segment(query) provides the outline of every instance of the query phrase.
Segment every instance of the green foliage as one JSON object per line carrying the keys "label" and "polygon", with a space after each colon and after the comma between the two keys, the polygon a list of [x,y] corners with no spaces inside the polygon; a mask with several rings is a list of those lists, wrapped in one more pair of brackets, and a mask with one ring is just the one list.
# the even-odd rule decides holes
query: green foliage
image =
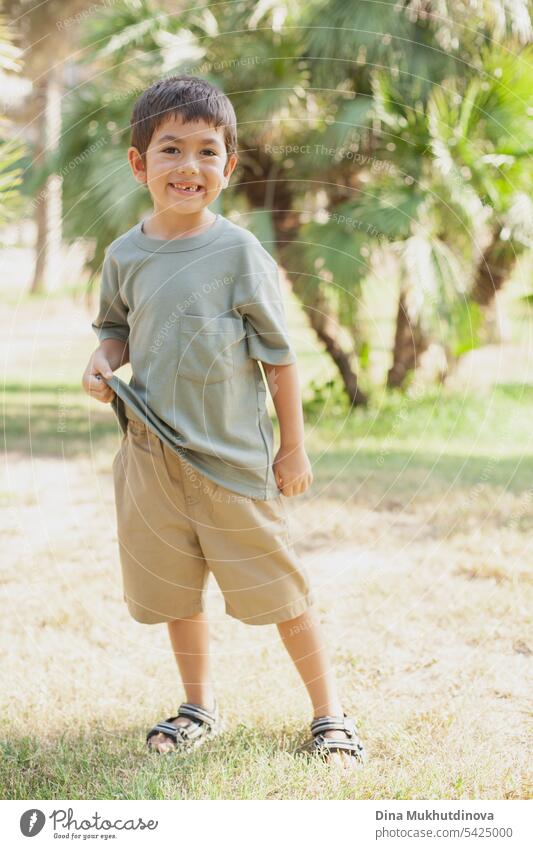
{"label": "green foliage", "polygon": [[23,144],[16,141],[0,141],[0,226],[15,219],[23,207],[23,198],[20,191],[23,171],[21,164],[26,151]]}
{"label": "green foliage", "polygon": [[250,211],[249,223],[274,254],[277,238],[282,260],[299,297],[308,305],[326,303],[343,332],[343,343],[359,355],[359,366],[367,370],[375,341],[362,330],[359,312],[361,289],[376,260],[387,254],[424,330],[456,356],[480,342],[481,317],[465,300],[474,284],[482,246],[497,240],[491,255],[505,266],[533,243],[530,191],[533,72],[529,8],[525,0],[471,3],[467,0],[422,4],[415,0],[347,3],[342,0],[239,2],[221,7],[201,4],[172,13],[153,0],[121,0],[93,11],[84,28],[84,73],[90,69],[89,80],[65,96],[64,131],[59,156],[34,175],[38,185],[53,169],[64,175],[65,236],[94,238],[93,272],[99,268],[105,247],[151,207],[148,192],[135,184],[126,161],[131,109],[140,91],[154,80],[172,73],[193,73],[210,80],[230,95],[239,119],[240,162],[223,204]]}
{"label": "green foliage", "polygon": [[[23,201],[21,192],[23,169],[23,161],[26,154],[26,145],[13,135],[6,116],[0,114],[0,122],[2,126],[0,138],[0,227],[13,219],[22,211]],[[5,73],[18,73],[21,69],[21,58],[22,52],[13,42],[13,34],[9,27],[6,19],[0,15],[0,72]]]}
{"label": "green foliage", "polygon": [[472,301],[459,299],[454,301],[451,312],[449,326],[450,334],[448,338],[448,345],[454,358],[458,358],[463,354],[480,346],[483,341],[483,313],[479,305]]}
{"label": "green foliage", "polygon": [[345,416],[350,412],[351,408],[342,383],[338,377],[322,383],[314,380],[310,380],[303,402],[303,408],[305,420],[310,423],[316,422],[324,416],[330,417]]}
{"label": "green foliage", "polygon": [[51,169],[58,168],[63,177],[64,231],[67,239],[94,238],[96,247],[91,266],[94,272],[102,263],[105,249],[110,242],[138,221],[143,212],[151,208],[149,193],[134,180],[125,154],[129,145],[130,117],[135,92],[107,92],[104,96],[98,84],[87,84],[75,95],[67,97],[64,109],[65,130],[61,139],[61,145],[56,162],[48,163]]}
{"label": "green foliage", "polygon": [[[435,24],[431,16],[424,14],[419,4],[406,0],[383,0],[377,4],[366,0],[356,3],[347,3],[342,0],[321,0],[307,4],[304,13],[306,54],[313,65],[314,78],[319,85],[327,87],[342,84],[346,77],[353,76],[363,88],[368,84],[372,69],[379,66],[386,67],[397,77],[407,74],[406,88],[415,99],[423,98],[434,80],[440,79],[454,66],[453,52],[435,50]],[[439,21],[441,30],[452,25],[443,15]]]}

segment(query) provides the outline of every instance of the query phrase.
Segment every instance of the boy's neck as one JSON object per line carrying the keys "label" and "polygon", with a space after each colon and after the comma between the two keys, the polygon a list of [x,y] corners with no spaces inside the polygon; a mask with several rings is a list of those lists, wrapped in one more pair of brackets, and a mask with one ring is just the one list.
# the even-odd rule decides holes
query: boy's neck
{"label": "boy's neck", "polygon": [[157,239],[167,240],[192,237],[200,234],[214,223],[217,216],[206,207],[197,213],[192,213],[188,215],[169,215],[168,211],[154,212],[142,222],[142,232],[147,236]]}

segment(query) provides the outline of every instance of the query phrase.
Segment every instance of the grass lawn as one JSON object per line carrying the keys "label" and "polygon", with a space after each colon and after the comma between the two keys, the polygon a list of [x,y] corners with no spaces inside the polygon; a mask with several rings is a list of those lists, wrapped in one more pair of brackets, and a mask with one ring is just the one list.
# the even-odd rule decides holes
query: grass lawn
{"label": "grass lawn", "polygon": [[[144,750],[145,733],[155,722],[173,714],[184,697],[164,625],[147,627],[132,621],[123,603],[110,464],[121,437],[113,411],[82,394],[81,371],[96,342],[84,307],[59,299],[4,306],[4,325],[11,328],[5,347],[4,437],[7,452],[0,492],[4,563],[1,579],[4,600],[2,717],[1,796],[5,799],[524,799],[532,793],[527,732],[531,653],[531,545],[533,489],[533,387],[503,384],[475,395],[439,388],[415,398],[377,394],[368,410],[347,415],[334,399],[307,417],[307,445],[316,478],[309,492],[288,502],[297,549],[310,573],[346,711],[356,717],[371,759],[365,769],[344,775],[294,757],[293,750],[307,735],[311,715],[306,693],[281,644],[275,626],[252,628],[226,616],[216,583],[209,583],[213,676],[228,731],[193,754],[161,757]],[[301,329],[303,391],[311,379],[330,377],[330,366]]]}

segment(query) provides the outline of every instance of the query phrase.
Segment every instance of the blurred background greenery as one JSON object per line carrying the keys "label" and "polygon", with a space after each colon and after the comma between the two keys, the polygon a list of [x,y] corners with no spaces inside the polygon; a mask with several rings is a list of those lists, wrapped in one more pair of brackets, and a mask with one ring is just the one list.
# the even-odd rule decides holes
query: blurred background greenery
{"label": "blurred background greenery", "polygon": [[5,91],[0,145],[1,229],[4,257],[3,303],[24,303],[63,298],[95,312],[100,269],[106,246],[150,209],[148,193],[133,180],[126,158],[133,102],[144,87],[163,76],[188,72],[209,79],[231,97],[239,120],[239,164],[217,210],[253,231],[277,260],[286,278],[292,328],[298,337],[306,410],[311,417],[330,403],[337,412],[367,406],[388,391],[407,391],[417,384],[452,384],[466,360],[470,374],[492,368],[495,348],[521,368],[529,337],[531,310],[533,60],[531,4],[525,0],[412,0],[347,3],[341,0],[239,2],[215,5],[126,0],[111,3],[6,1],[0,28],[0,68]]}

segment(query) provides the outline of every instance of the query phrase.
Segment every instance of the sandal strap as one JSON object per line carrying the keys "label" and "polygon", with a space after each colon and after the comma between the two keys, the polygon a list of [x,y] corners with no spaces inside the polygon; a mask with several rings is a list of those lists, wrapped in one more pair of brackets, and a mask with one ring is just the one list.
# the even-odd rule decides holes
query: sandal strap
{"label": "sandal strap", "polygon": [[325,750],[329,753],[334,752],[343,751],[354,755],[363,762],[366,760],[366,752],[359,738],[354,739],[338,740],[319,736],[314,738],[315,749],[319,754]]}
{"label": "sandal strap", "polygon": [[[300,747],[296,752],[324,756],[330,753],[337,752],[345,752],[355,756],[358,761],[365,763],[367,759],[367,754],[359,736],[357,727],[354,719],[343,712],[343,716],[336,716],[326,715],[315,718],[311,724],[312,738]],[[347,739],[337,739],[323,736],[326,731],[345,731]]]}
{"label": "sandal strap", "polygon": [[175,740],[178,735],[178,730],[175,725],[171,725],[171,722],[159,722],[154,726],[150,732],[150,736],[161,733],[166,734],[171,737]]}
{"label": "sandal strap", "polygon": [[186,725],[174,726],[171,721],[178,717],[173,716],[164,721],[157,723],[148,733],[146,738],[147,743],[151,737],[159,733],[167,734],[176,744],[179,740],[183,742],[189,742],[204,734],[202,729],[202,725],[192,721]]}
{"label": "sandal strap", "polygon": [[350,738],[357,737],[358,732],[355,720],[344,713],[342,717],[338,716],[331,716],[327,715],[315,718],[311,724],[311,731],[314,737],[320,735],[326,731],[335,730],[344,731]]}
{"label": "sandal strap", "polygon": [[178,716],[188,717],[199,722],[204,723],[211,727],[217,724],[218,720],[218,706],[215,700],[215,707],[213,711],[209,711],[194,703],[182,703],[179,707],[178,712]]}
{"label": "sandal strap", "polygon": [[[211,728],[219,722],[218,709],[218,705],[215,700],[215,710],[211,712],[204,709],[199,705],[191,703],[182,703],[178,709],[178,713],[157,724],[148,732],[146,740],[148,742],[151,737],[159,733],[167,734],[176,744],[178,739],[183,742],[190,742],[197,738],[205,735],[207,728]],[[177,726],[171,723],[180,716],[187,717],[190,721],[186,724]]]}

